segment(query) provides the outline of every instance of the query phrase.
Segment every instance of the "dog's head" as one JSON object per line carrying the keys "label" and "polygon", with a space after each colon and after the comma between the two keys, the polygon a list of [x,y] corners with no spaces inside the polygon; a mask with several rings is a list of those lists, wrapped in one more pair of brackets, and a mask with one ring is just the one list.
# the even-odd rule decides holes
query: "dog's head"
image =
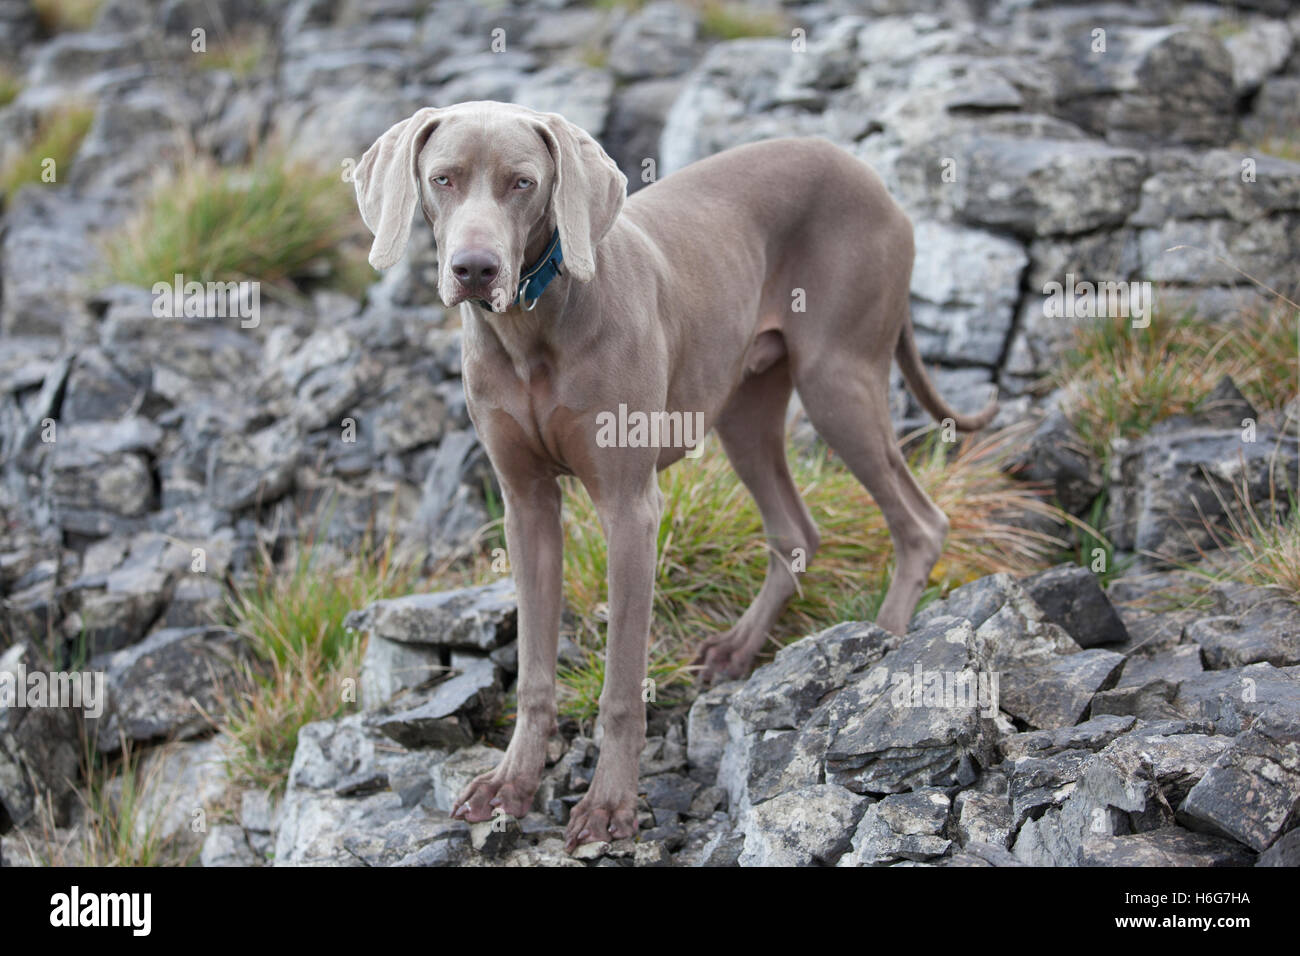
{"label": "dog's head", "polygon": [[395,264],[407,245],[417,202],[433,230],[439,254],[439,295],[448,307],[469,298],[485,299],[498,311],[512,304],[526,255],[535,254],[558,228],[566,272],[579,281],[590,281],[595,271],[595,247],[614,222],[626,196],[626,178],[592,136],[560,116],[497,102],[473,102],[445,108],[425,108],[390,128],[365,152],[353,175],[362,218],[375,237],[368,261],[379,270]]}

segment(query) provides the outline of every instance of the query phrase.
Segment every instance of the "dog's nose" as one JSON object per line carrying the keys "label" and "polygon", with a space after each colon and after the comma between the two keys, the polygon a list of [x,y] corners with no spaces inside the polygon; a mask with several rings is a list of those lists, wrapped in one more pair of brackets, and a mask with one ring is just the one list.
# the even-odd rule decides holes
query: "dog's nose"
{"label": "dog's nose", "polygon": [[497,276],[500,269],[500,259],[491,251],[483,249],[465,249],[456,253],[452,258],[450,264],[452,272],[456,279],[468,288],[484,288]]}

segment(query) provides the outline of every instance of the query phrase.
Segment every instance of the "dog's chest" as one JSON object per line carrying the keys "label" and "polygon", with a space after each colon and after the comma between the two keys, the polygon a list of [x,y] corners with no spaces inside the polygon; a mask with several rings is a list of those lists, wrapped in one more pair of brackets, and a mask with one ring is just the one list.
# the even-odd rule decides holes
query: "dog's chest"
{"label": "dog's chest", "polygon": [[475,342],[467,336],[463,370],[467,400],[473,418],[481,433],[508,434],[510,442],[528,449],[534,457],[546,459],[563,472],[571,471],[576,447],[585,431],[568,394],[572,389],[565,385],[565,371],[559,367],[555,355],[544,345],[535,342],[530,349],[508,350],[497,342]]}

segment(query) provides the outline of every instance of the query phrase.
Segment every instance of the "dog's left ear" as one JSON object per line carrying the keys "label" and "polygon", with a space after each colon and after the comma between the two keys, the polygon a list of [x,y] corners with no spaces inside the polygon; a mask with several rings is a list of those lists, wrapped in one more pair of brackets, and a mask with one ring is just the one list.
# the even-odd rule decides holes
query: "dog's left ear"
{"label": "dog's left ear", "polygon": [[400,258],[409,240],[413,215],[420,191],[417,164],[419,154],[446,109],[427,107],[391,127],[365,152],[352,175],[362,220],[375,236],[368,262],[376,269],[389,268]]}
{"label": "dog's left ear", "polygon": [[594,138],[585,131],[557,114],[543,114],[540,131],[554,162],[555,176],[551,199],[563,254],[564,267],[577,281],[589,282],[595,274],[595,248],[619,215],[626,197],[626,177]]}

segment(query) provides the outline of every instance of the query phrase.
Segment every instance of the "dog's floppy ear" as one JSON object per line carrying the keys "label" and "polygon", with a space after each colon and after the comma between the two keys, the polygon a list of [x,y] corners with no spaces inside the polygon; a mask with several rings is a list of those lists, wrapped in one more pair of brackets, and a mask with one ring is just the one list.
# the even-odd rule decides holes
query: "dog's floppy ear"
{"label": "dog's floppy ear", "polygon": [[368,261],[376,269],[389,268],[400,258],[409,240],[414,210],[420,194],[417,164],[419,154],[446,109],[428,107],[419,110],[409,118],[390,127],[364,154],[354,170],[353,179],[362,220],[375,236]]}
{"label": "dog's floppy ear", "polygon": [[558,114],[542,114],[541,133],[554,162],[555,176],[551,200],[562,247],[564,267],[577,281],[589,282],[595,274],[595,247],[617,218],[626,197],[626,177],[593,137]]}

